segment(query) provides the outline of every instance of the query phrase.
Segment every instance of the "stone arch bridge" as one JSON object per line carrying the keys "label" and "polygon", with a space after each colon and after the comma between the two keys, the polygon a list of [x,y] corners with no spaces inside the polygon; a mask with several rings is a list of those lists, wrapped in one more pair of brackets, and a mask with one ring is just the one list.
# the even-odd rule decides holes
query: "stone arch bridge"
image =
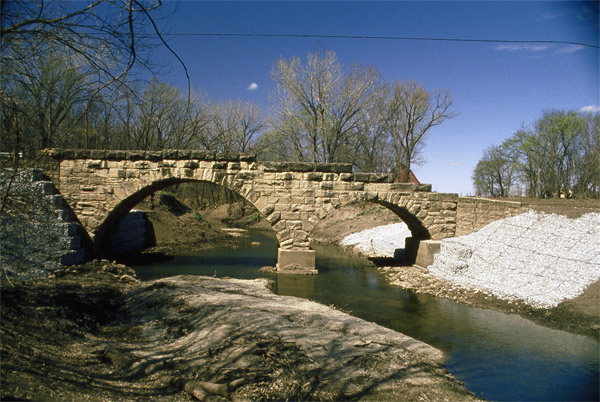
{"label": "stone arch bridge", "polygon": [[133,207],[153,192],[178,183],[196,181],[208,182],[223,186],[239,194],[253,204],[272,226],[279,242],[277,268],[279,272],[316,273],[314,251],[310,249],[311,232],[332,210],[357,201],[370,201],[386,207],[394,212],[406,223],[412,234],[407,240],[406,249],[415,255],[420,242],[427,239],[438,240],[456,235],[459,195],[432,192],[429,184],[394,183],[390,174],[354,173],[350,164],[303,163],[291,162],[259,162],[250,154],[225,155],[211,152],[187,150],[137,151],[73,150],[51,149],[46,153],[59,161],[58,188],[89,235],[92,253],[99,257],[107,247],[118,224]]}

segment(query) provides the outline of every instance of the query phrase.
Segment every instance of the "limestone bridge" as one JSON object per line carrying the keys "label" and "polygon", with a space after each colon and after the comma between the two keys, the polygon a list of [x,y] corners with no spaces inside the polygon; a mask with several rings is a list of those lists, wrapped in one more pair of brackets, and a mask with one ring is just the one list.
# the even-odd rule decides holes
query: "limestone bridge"
{"label": "limestone bridge", "polygon": [[[406,241],[406,253],[414,258],[418,254],[428,254],[429,242],[469,232],[493,220],[520,212],[520,203],[498,203],[493,201],[460,197],[456,194],[432,192],[429,184],[394,183],[391,175],[353,172],[351,164],[327,163],[263,162],[248,154],[217,154],[213,152],[186,150],[141,151],[65,150],[51,149],[46,154],[59,161],[58,188],[89,236],[91,252],[98,257],[108,250],[117,225],[135,205],[154,192],[174,184],[197,181],[208,182],[223,186],[237,193],[252,203],[271,225],[278,239],[277,271],[283,273],[315,273],[315,252],[310,249],[311,231],[335,209],[359,201],[367,201],[379,204],[393,211],[406,223],[412,234]],[[460,215],[464,222],[458,223]]]}

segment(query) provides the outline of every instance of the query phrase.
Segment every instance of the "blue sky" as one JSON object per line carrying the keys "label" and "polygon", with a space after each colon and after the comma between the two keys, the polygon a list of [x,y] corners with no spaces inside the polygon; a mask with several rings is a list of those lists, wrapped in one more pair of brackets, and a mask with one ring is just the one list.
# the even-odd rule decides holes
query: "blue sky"
{"label": "blue sky", "polygon": [[[432,183],[434,191],[473,194],[471,174],[485,147],[498,144],[525,125],[530,125],[548,108],[566,109],[599,108],[599,49],[568,44],[352,39],[224,36],[167,36],[169,44],[185,62],[190,74],[192,87],[205,92],[211,100],[238,99],[255,102],[269,113],[269,94],[274,88],[270,75],[271,68],[280,57],[304,57],[310,52],[333,50],[342,64],[357,63],[375,66],[387,81],[416,80],[431,89],[447,89],[454,100],[452,110],[456,117],[431,130],[424,149],[425,164],[414,169],[421,182]],[[564,41],[585,43],[598,46],[598,2],[488,1],[409,2],[343,1],[266,2],[244,1],[165,1],[165,13],[175,12],[157,23],[165,33],[226,33],[379,36],[477,39],[498,39],[510,41]],[[154,53],[168,68],[159,78],[183,89],[187,88],[183,70],[164,49]]]}

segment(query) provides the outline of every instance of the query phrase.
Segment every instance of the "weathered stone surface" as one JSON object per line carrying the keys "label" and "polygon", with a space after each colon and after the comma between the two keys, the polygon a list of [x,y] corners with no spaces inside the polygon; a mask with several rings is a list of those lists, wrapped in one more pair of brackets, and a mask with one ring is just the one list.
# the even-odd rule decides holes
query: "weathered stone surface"
{"label": "weathered stone surface", "polygon": [[526,212],[526,208],[522,207],[520,202],[487,199],[483,198],[465,197],[458,197],[456,212],[456,236],[462,236],[477,231],[493,221],[510,217]]}
{"label": "weathered stone surface", "polygon": [[296,274],[315,274],[319,272],[315,268],[315,250],[300,250],[286,249],[278,248],[277,269],[277,273]]}

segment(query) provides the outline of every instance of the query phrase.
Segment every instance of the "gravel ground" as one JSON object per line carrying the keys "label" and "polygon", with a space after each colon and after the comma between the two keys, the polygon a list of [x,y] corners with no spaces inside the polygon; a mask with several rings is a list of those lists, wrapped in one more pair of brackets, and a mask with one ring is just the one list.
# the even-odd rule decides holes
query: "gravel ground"
{"label": "gravel ground", "polygon": [[442,240],[441,253],[436,255],[433,264],[428,271],[435,276],[463,286],[487,290],[496,296],[508,300],[522,299],[534,307],[553,308],[566,299],[572,299],[582,294],[585,289],[600,278],[600,213],[589,213],[577,219],[569,219],[563,216],[530,211],[518,216],[497,221],[469,235]]}

